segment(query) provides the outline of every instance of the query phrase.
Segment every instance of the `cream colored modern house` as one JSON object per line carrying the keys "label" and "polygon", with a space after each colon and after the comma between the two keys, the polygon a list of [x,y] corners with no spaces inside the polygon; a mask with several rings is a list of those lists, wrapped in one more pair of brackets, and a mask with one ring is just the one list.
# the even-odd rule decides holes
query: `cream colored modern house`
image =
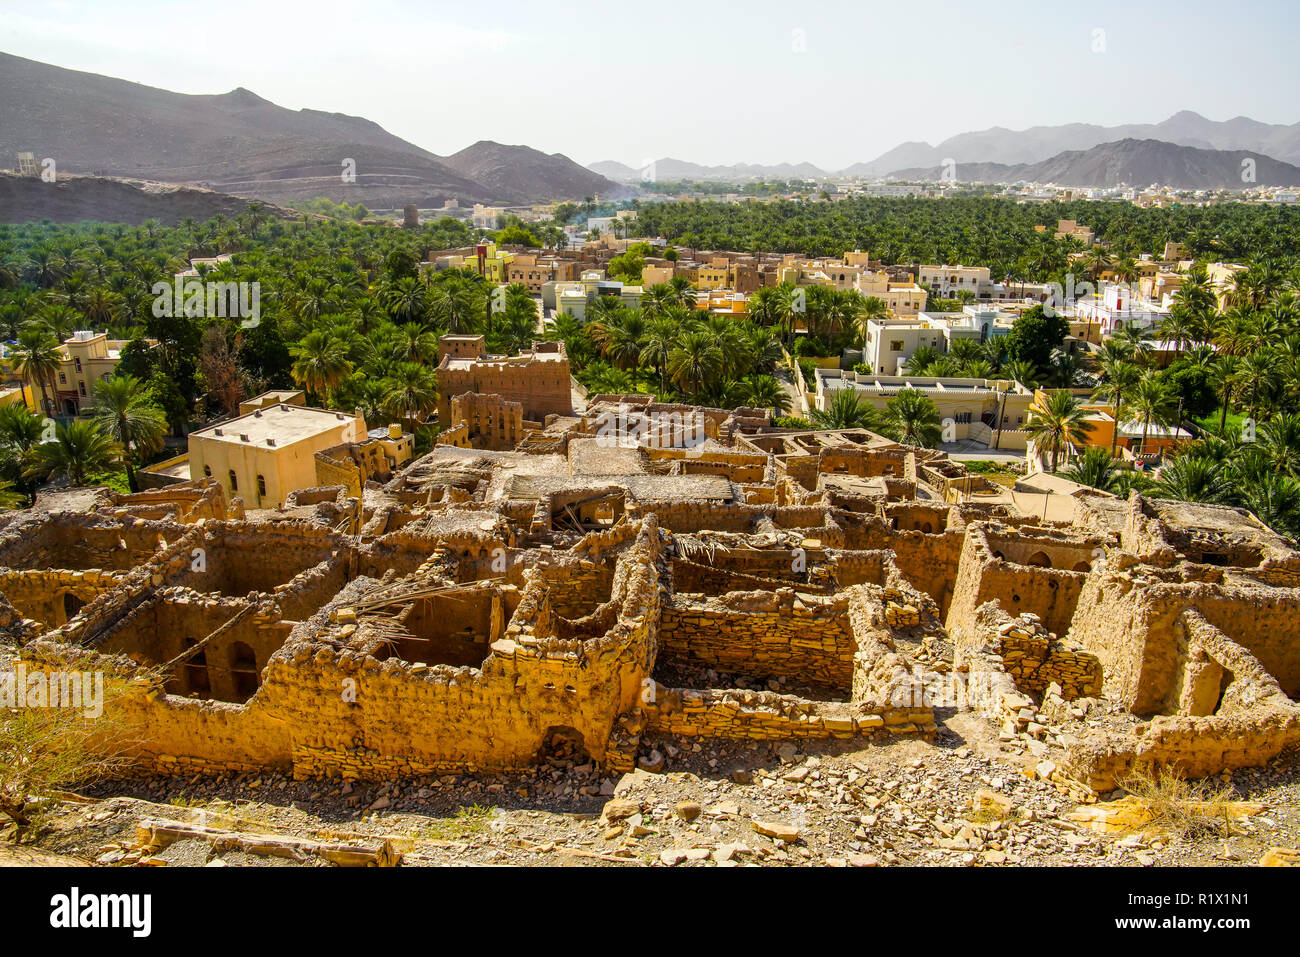
{"label": "cream colored modern house", "polygon": [[[947,378],[872,375],[819,367],[815,372],[815,392],[810,398],[812,406],[823,411],[828,409],[836,393],[851,389],[859,398],[881,412],[885,411],[890,400],[906,389],[914,389],[929,397],[935,404],[945,428],[943,443],[968,439],[1005,450],[1019,450],[1027,447],[1023,429],[1035,394],[1014,381],[951,377]],[[997,434],[1001,420],[1001,435]]]}
{"label": "cream colored modern house", "polygon": [[316,453],[345,443],[363,442],[368,436],[364,416],[280,403],[189,433],[189,464],[191,480],[214,478],[222,484],[228,497],[240,496],[248,508],[276,508],[291,492],[317,486]]}

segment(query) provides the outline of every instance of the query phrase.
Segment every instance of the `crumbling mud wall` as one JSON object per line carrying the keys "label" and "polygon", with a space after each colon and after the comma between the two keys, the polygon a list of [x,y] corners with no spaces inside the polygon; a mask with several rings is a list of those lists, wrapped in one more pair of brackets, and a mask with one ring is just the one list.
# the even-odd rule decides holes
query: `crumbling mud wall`
{"label": "crumbling mud wall", "polygon": [[933,711],[927,707],[899,708],[837,702],[814,701],[767,692],[726,689],[675,689],[658,686],[643,707],[647,730],[684,737],[720,738],[756,741],[800,739],[844,739],[895,734],[929,734],[935,730]]}
{"label": "crumbling mud wall", "polygon": [[676,594],[663,604],[660,628],[660,660],[699,664],[729,672],[788,676],[847,692],[851,688],[854,644],[848,621],[846,596],[824,599],[783,588],[773,592],[737,592],[698,601]]}

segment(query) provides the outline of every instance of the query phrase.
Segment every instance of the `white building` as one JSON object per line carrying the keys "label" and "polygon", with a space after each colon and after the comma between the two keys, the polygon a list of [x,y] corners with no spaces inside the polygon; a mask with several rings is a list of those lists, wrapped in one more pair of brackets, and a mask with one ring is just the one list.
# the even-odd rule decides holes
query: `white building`
{"label": "white building", "polygon": [[932,348],[942,353],[950,352],[953,341],[964,339],[982,342],[1010,332],[1015,317],[1010,313],[985,306],[967,306],[960,313],[918,313],[915,318],[902,318],[868,322],[864,344],[862,362],[878,375],[894,375],[904,368],[915,351],[922,347]]}
{"label": "white building", "polygon": [[1148,329],[1160,323],[1168,314],[1168,308],[1137,296],[1129,285],[1121,283],[1104,284],[1101,295],[1076,301],[1073,308],[1074,316],[1079,319],[1099,323],[1102,335],[1113,335],[1125,328]]}

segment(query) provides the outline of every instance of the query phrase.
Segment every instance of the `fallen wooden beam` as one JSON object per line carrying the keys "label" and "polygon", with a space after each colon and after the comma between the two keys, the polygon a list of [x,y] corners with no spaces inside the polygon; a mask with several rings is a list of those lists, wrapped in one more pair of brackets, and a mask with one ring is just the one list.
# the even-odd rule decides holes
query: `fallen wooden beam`
{"label": "fallen wooden beam", "polygon": [[137,825],[137,844],[150,850],[162,849],[178,841],[192,839],[206,841],[218,852],[236,850],[267,856],[281,857],[303,862],[314,856],[341,866],[398,866],[401,861],[401,853],[386,839],[369,839],[351,843],[333,843],[285,835],[244,833],[169,820],[146,818]]}

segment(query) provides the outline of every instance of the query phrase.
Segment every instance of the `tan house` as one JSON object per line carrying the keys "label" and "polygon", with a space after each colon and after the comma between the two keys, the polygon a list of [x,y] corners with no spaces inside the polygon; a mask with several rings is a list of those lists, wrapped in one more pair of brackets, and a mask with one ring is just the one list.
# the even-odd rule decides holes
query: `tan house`
{"label": "tan house", "polygon": [[[91,331],[78,331],[58,347],[62,357],[58,370],[54,375],[54,392],[49,397],[53,406],[49,414],[69,417],[78,415],[93,402],[94,385],[101,379],[111,376],[120,361],[121,352],[128,344],[128,340],[110,340],[105,333],[95,333]],[[39,411],[41,390],[36,387],[30,406],[35,411]]]}
{"label": "tan house", "polygon": [[346,443],[363,442],[368,436],[364,416],[282,403],[266,407],[189,434],[189,470],[191,479],[214,478],[221,483],[228,497],[240,496],[249,508],[279,508],[291,492],[317,486],[316,453]]}

